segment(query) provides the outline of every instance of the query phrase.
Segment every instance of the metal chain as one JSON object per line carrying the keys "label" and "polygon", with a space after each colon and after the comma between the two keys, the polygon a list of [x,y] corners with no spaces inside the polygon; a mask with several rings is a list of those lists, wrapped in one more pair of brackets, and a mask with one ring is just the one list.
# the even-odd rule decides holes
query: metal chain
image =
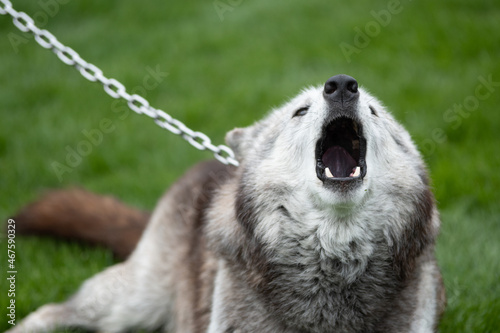
{"label": "metal chain", "polygon": [[13,23],[19,30],[33,34],[35,39],[39,45],[54,52],[63,63],[75,67],[81,74],[85,78],[90,81],[101,83],[106,93],[116,99],[122,99],[126,101],[129,108],[133,111],[139,114],[144,114],[154,119],[156,124],[165,129],[175,134],[179,135],[197,149],[202,150],[209,150],[214,153],[215,158],[224,164],[239,165],[238,161],[235,159],[234,152],[228,147],[224,145],[215,146],[207,136],[200,132],[191,130],[179,120],[173,118],[163,111],[150,106],[149,102],[139,95],[127,93],[125,86],[118,81],[112,78],[107,78],[99,68],[92,64],[85,61],[73,49],[62,44],[49,31],[36,27],[33,19],[25,13],[16,11],[9,0],[0,0],[0,15],[4,15],[9,14],[13,19]]}

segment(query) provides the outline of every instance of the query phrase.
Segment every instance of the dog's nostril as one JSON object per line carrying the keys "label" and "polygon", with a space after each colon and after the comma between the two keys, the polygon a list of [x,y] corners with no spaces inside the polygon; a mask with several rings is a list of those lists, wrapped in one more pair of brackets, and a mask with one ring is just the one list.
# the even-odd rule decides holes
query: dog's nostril
{"label": "dog's nostril", "polygon": [[337,84],[334,82],[329,82],[327,81],[326,85],[325,83],[324,91],[326,94],[330,94],[334,93],[337,89]]}
{"label": "dog's nostril", "polygon": [[358,84],[356,80],[352,79],[352,81],[348,82],[347,85],[347,90],[351,92],[352,93],[356,93],[358,90]]}
{"label": "dog's nostril", "polygon": [[347,75],[342,74],[334,76],[327,80],[324,86],[324,96],[328,101],[337,102],[346,102],[354,99],[359,96],[358,85],[357,81],[353,78]]}

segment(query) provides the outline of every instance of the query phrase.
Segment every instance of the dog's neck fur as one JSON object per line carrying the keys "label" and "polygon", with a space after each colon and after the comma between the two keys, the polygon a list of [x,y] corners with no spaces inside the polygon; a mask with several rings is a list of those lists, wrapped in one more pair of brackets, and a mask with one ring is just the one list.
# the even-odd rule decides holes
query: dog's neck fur
{"label": "dog's neck fur", "polygon": [[[414,268],[415,260],[434,239],[437,230],[433,230],[432,223],[435,214],[432,194],[423,183],[422,192],[410,195],[401,202],[412,206],[399,210],[399,215],[384,211],[368,197],[362,209],[351,212],[357,216],[342,215],[337,217],[330,211],[318,211],[304,206],[315,204],[310,200],[302,203],[271,201],[267,199],[287,197],[277,193],[264,197],[248,197],[243,193],[257,193],[248,189],[239,172],[218,194],[212,207],[227,207],[223,202],[230,202],[236,196],[236,208],[224,214],[216,209],[209,211],[208,236],[212,248],[223,258],[231,279],[239,280],[238,285],[248,287],[245,292],[261,300],[267,311],[282,319],[284,326],[297,328],[306,332],[326,332],[335,328],[345,332],[354,331],[376,331],[381,327],[387,327],[381,323],[395,307],[397,295],[415,279],[417,273]],[[385,229],[385,225],[401,225],[396,236],[393,229]],[[287,188],[271,187],[272,192],[286,192]]]}

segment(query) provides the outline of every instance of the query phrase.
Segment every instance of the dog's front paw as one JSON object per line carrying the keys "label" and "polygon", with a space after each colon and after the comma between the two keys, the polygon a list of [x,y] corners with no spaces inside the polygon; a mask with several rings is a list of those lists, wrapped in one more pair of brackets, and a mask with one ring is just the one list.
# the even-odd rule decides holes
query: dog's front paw
{"label": "dog's front paw", "polygon": [[7,331],[5,333],[28,333],[49,332],[54,330],[58,327],[64,325],[64,323],[67,319],[65,315],[64,306],[57,304],[46,304],[34,312],[29,315],[20,322]]}

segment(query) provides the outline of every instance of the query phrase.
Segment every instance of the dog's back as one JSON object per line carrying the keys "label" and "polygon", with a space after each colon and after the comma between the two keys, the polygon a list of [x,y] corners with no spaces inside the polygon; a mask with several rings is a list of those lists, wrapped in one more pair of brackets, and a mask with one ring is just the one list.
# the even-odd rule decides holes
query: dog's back
{"label": "dog's back", "polygon": [[[14,327],[11,332],[40,331],[52,330],[59,327],[78,326],[88,329],[115,332],[124,331],[131,327],[154,329],[165,326],[176,332],[204,332],[208,326],[211,309],[211,302],[217,263],[212,253],[207,250],[204,232],[205,213],[215,192],[234,172],[234,168],[215,161],[209,161],[197,165],[180,178],[159,201],[155,210],[148,221],[149,214],[126,206],[113,198],[100,196],[80,189],[64,190],[48,192],[39,200],[23,208],[15,218],[21,234],[49,235],[67,239],[84,241],[109,247],[121,258],[127,257],[126,261],[111,267],[87,281],[82,287],[64,306],[48,304],[26,318],[21,324]],[[142,236],[142,241],[136,242]]]}

